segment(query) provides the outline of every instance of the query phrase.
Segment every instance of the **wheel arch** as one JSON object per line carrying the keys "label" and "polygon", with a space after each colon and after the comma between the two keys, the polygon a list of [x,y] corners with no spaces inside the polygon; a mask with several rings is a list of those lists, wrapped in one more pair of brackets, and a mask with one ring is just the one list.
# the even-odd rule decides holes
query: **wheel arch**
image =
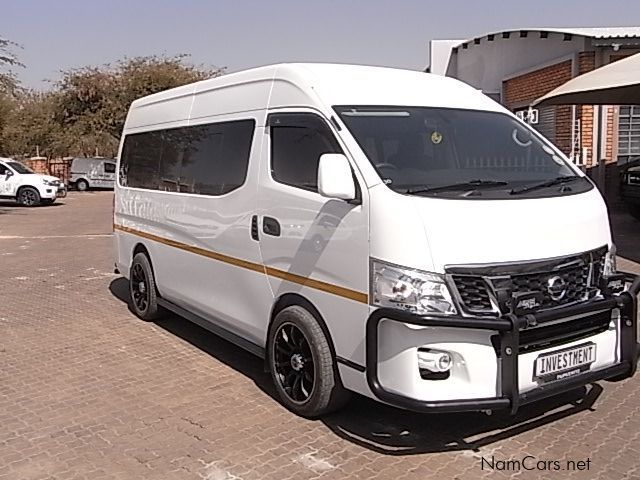
{"label": "wheel arch", "polygon": [[41,194],[40,190],[37,186],[29,184],[23,184],[25,185],[21,185],[17,188],[15,197],[18,198],[20,194],[20,192],[26,188],[31,188],[37,191],[40,196]]}
{"label": "wheel arch", "polygon": [[151,254],[149,250],[145,244],[141,242],[137,242],[134,247],[132,251],[131,258],[131,265],[133,264],[133,260],[138,253],[143,253],[147,258],[149,262],[154,279],[155,284],[156,296],[161,297],[158,287],[158,279],[155,270],[153,260]]}
{"label": "wheel arch", "polygon": [[265,344],[265,371],[269,371],[268,356],[269,358],[269,341],[274,320],[278,313],[289,306],[299,306],[305,308],[317,321],[327,340],[334,362],[334,367],[337,377],[341,382],[339,369],[337,368],[336,361],[337,356],[332,336],[324,319],[317,308],[313,304],[310,300],[299,294],[295,293],[285,293],[278,298],[274,303],[271,309]]}

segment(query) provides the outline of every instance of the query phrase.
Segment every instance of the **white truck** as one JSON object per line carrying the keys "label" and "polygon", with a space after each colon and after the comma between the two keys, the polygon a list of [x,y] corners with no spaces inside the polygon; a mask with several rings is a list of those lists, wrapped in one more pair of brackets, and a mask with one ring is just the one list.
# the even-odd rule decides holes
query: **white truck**
{"label": "white truck", "polygon": [[0,199],[10,199],[15,200],[21,205],[29,207],[40,205],[46,205],[54,203],[56,198],[66,196],[66,188],[64,183],[59,178],[47,175],[37,174],[21,163],[9,158],[0,158]]}

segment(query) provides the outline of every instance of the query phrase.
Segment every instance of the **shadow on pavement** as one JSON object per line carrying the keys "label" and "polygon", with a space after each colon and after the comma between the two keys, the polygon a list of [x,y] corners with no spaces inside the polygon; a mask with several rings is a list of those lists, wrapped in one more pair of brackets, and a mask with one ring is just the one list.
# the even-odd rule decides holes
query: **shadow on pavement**
{"label": "shadow on pavement", "polygon": [[345,409],[321,420],[338,436],[362,447],[382,454],[396,456],[466,450],[476,451],[480,448],[587,410],[592,410],[593,405],[603,390],[598,384],[574,390],[563,395],[523,407],[515,417],[505,413],[495,413],[489,416],[483,413],[463,413],[433,414],[415,413],[390,407],[361,396],[356,396]]}
{"label": "shadow on pavement", "polygon": [[[489,416],[483,413],[425,414],[410,412],[384,405],[357,394],[342,411],[320,419],[327,427],[339,437],[362,447],[382,454],[397,456],[463,450],[476,450],[480,448],[587,410],[592,410],[603,388],[595,384],[556,397],[523,407],[516,416],[499,413]],[[188,342],[197,348],[252,380],[263,391],[277,402],[277,396],[269,374],[264,371],[264,362],[260,359],[227,341],[174,314],[169,314],[166,318],[155,322],[158,326]],[[111,282],[109,289],[116,298],[129,305],[128,282],[122,277]]]}
{"label": "shadow on pavement", "polygon": [[0,214],[8,214],[12,213],[25,212],[31,209],[36,208],[49,208],[62,206],[66,205],[58,199],[55,203],[47,205],[39,205],[35,207],[25,207],[13,201],[0,201]]}

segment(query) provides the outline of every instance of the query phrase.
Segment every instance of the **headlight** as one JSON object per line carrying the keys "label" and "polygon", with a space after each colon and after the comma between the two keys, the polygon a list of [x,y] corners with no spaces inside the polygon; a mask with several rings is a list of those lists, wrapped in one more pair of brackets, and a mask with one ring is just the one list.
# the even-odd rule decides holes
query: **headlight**
{"label": "headlight", "polygon": [[43,182],[46,186],[58,186],[58,182],[56,181],[50,181],[45,179]]}
{"label": "headlight", "polygon": [[373,305],[403,309],[418,314],[438,314],[449,315],[457,313],[448,288],[442,276],[434,273],[425,272],[388,264],[374,259],[372,267],[371,288]]}
{"label": "headlight", "polygon": [[605,256],[603,271],[603,276],[607,276],[615,274],[617,270],[616,259],[616,248],[613,243],[611,247]]}

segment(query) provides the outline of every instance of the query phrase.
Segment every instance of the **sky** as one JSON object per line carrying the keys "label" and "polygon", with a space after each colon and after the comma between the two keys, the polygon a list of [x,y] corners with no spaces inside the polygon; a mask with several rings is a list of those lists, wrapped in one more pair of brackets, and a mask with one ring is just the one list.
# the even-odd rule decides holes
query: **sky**
{"label": "sky", "polygon": [[112,63],[125,57],[159,54],[190,54],[192,63],[226,68],[230,72],[267,64],[295,61],[319,61],[376,65],[422,70],[429,65],[428,46],[431,39],[466,39],[493,31],[531,27],[640,26],[640,1],[564,0],[511,1],[487,0],[458,1],[402,0],[391,1],[373,0],[261,0],[0,0],[0,36],[18,43],[22,48],[13,49],[25,67],[14,70],[25,87],[40,89],[51,88],[51,82],[59,78],[61,70]]}

